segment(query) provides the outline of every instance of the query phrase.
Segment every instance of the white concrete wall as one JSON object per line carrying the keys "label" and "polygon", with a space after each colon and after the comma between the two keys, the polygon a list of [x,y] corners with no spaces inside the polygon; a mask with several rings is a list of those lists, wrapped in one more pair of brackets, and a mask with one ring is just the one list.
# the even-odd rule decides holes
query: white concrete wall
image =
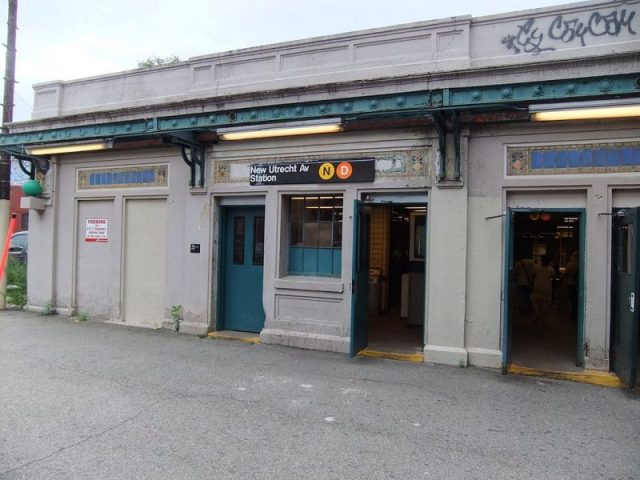
{"label": "white concrete wall", "polygon": [[[472,19],[468,16],[423,22],[335,35],[196,57],[177,64],[147,69],[133,70],[85,79],[44,83],[35,86],[33,119],[198,100],[196,108],[201,107],[201,99],[243,95],[249,93],[300,88],[300,95],[307,96],[329,84],[379,80],[392,78],[400,80],[410,89],[457,87],[465,83],[459,72],[467,71],[474,84],[509,83],[567,77],[567,68],[575,69],[575,61],[581,58],[612,57],[640,50],[640,3],[636,0],[607,2],[592,1]],[[616,73],[637,72],[640,60],[627,57],[615,67]],[[573,20],[586,26],[581,37],[573,36],[569,26]],[[590,75],[608,74],[612,71],[589,64]],[[505,71],[510,67],[522,68],[522,72]],[[386,80],[388,94],[396,91]],[[611,34],[603,34],[604,25],[610,29]],[[636,15],[626,24],[633,11]]]}
{"label": "white concrete wall", "polygon": [[[112,320],[121,320],[121,283],[123,247],[122,243],[123,199],[135,197],[168,197],[168,217],[166,286],[167,290],[166,307],[177,304],[183,305],[185,332],[192,328],[200,332],[206,331],[208,322],[207,310],[209,302],[208,284],[209,280],[210,222],[209,196],[201,194],[192,194],[188,186],[188,169],[174,147],[154,150],[106,153],[88,156],[82,154],[65,156],[59,159],[60,165],[57,175],[48,174],[48,181],[57,183],[53,204],[40,214],[31,212],[33,238],[31,246],[36,260],[29,265],[40,272],[30,274],[29,291],[29,305],[41,307],[50,301],[59,311],[73,313],[75,309],[76,273],[76,231],[85,227],[76,222],[76,200],[109,199],[114,201],[113,221],[109,226],[109,241],[113,246],[113,265],[109,280],[114,292],[112,304],[99,306],[98,310],[110,309]],[[133,165],[167,163],[169,167],[169,187],[119,188],[80,190],[76,188],[77,168],[132,166]],[[201,254],[189,254],[189,243],[201,243]]]}
{"label": "white concrete wall", "polygon": [[[500,280],[502,276],[502,265],[503,217],[486,219],[498,215],[503,211],[502,196],[469,197],[468,202],[467,234],[468,248],[466,262],[466,308],[464,342],[469,355],[469,363],[478,366],[498,368],[501,363],[501,347],[500,343],[501,327],[501,306],[500,299],[502,287]],[[475,149],[472,141],[470,148],[471,152]]]}
{"label": "white concrete wall", "polygon": [[55,254],[57,241],[56,237],[57,223],[59,216],[59,180],[60,174],[58,166],[55,161],[52,161],[50,170],[46,177],[46,186],[43,194],[46,198],[46,207],[45,211],[29,210],[29,255],[28,268],[27,303],[26,309],[41,311],[48,306],[56,306],[58,302],[55,288],[56,272],[58,261]]}
{"label": "white concrete wall", "polygon": [[431,192],[429,208],[427,267],[428,271],[426,313],[426,343],[424,350],[426,362],[465,366],[468,362],[467,352],[464,345],[466,283],[467,233],[466,223],[468,206],[467,199],[467,188],[450,189],[434,188]]}

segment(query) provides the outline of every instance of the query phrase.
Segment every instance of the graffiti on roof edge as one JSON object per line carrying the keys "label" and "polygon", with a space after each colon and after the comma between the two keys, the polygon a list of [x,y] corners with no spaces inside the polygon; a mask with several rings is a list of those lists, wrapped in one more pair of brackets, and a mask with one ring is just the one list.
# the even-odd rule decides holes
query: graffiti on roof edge
{"label": "graffiti on roof edge", "polygon": [[585,22],[578,17],[570,18],[559,15],[546,24],[535,18],[530,18],[516,26],[516,32],[502,38],[502,44],[514,54],[527,53],[537,55],[546,51],[555,51],[554,43],[559,42],[566,44],[577,42],[582,46],[587,46],[589,37],[598,37],[609,36],[616,37],[625,32],[635,35],[636,33],[632,24],[637,12],[624,9],[612,11],[606,14],[598,11],[592,12]]}

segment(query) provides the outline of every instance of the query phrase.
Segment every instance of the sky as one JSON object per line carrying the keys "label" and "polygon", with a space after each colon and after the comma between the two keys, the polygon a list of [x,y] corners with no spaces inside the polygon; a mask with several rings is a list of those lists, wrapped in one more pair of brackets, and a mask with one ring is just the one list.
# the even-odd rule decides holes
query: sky
{"label": "sky", "polygon": [[[18,20],[15,103],[14,121],[29,120],[33,102],[33,84],[56,80],[69,80],[136,68],[139,62],[153,56],[177,56],[181,59],[242,48],[351,31],[463,15],[481,16],[571,2],[559,0],[521,0],[517,2],[470,0],[180,0],[18,0]],[[8,2],[4,0],[0,8],[0,43],[5,43]],[[5,49],[0,49],[0,66],[4,75]]]}

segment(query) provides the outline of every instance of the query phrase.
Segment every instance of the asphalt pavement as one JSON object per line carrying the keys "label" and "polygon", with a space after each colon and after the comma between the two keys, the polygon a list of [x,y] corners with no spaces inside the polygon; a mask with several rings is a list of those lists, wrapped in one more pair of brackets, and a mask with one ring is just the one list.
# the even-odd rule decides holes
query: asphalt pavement
{"label": "asphalt pavement", "polygon": [[508,375],[491,370],[415,364],[266,345],[254,345],[109,324],[13,311],[0,311],[0,479],[490,479],[640,479],[640,396],[625,390]]}

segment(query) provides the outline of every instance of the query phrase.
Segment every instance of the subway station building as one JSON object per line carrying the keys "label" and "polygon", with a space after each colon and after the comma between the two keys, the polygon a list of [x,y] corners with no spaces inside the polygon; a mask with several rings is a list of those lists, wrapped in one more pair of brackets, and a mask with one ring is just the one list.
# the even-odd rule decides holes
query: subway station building
{"label": "subway station building", "polygon": [[[511,365],[568,371],[615,371],[627,385],[635,381],[638,353],[638,209],[640,205],[640,2],[587,2],[478,18],[466,16],[394,26],[196,57],[179,63],[71,81],[54,81],[36,86],[32,121],[12,123],[0,140],[0,148],[18,158],[27,172],[45,186],[41,195],[27,199],[30,234],[28,308],[37,310],[51,304],[60,314],[78,314],[126,325],[172,328],[171,307],[182,306],[181,332],[195,334],[222,331],[254,332],[265,343],[354,354],[384,352],[435,363],[509,369]],[[522,257],[531,260],[523,279],[514,274]]]}

